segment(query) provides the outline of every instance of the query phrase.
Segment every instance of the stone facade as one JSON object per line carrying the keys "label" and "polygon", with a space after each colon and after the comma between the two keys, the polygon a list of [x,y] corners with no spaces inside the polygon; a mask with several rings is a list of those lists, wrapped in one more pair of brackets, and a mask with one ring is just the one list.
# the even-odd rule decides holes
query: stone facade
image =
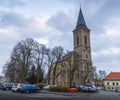
{"label": "stone facade", "polygon": [[[83,16],[82,12],[81,8],[79,14],[77,24],[73,32],[74,49],[71,53],[70,51],[71,54],[66,54],[70,56],[67,59],[60,61],[57,67],[57,73],[62,72],[61,73],[55,81],[55,84],[59,85],[63,85],[68,86],[70,85],[71,77],[73,77],[72,80],[72,84],[76,84],[80,85],[88,83],[91,84],[93,84],[93,77],[92,68],[91,53],[90,36],[90,30],[88,29]],[[52,68],[54,68],[54,63],[53,66],[51,68],[51,73],[50,84],[54,84],[52,82],[52,77],[53,79],[52,74],[53,76]],[[65,70],[63,71],[60,70]]]}

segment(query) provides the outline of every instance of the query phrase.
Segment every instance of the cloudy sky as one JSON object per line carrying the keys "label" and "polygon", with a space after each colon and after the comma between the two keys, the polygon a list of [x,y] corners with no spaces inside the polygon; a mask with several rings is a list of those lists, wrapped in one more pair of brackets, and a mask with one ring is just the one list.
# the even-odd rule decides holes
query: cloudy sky
{"label": "cloudy sky", "polygon": [[72,31],[73,31],[76,25],[80,6],[80,1],[81,1],[81,6],[85,20],[89,29],[91,30],[91,40],[92,58],[93,66],[96,66],[98,70],[104,70],[107,72],[116,71],[120,71],[120,10],[120,0],[0,0],[0,74],[2,70],[2,66],[6,63],[10,56],[12,50],[18,41],[24,40],[27,38],[32,38],[36,40],[40,43],[47,45],[48,47],[61,46],[65,48],[67,50],[73,50],[73,35]]}

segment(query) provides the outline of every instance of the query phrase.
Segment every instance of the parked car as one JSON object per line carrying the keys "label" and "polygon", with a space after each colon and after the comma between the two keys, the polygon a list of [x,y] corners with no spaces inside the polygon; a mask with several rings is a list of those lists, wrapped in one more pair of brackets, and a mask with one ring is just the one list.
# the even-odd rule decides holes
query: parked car
{"label": "parked car", "polygon": [[37,92],[38,93],[42,90],[40,88],[35,86],[36,85],[26,84],[28,85],[23,85],[19,90],[20,93],[36,93]]}
{"label": "parked car", "polygon": [[0,84],[0,90],[1,88],[3,83],[1,81]]}
{"label": "parked car", "polygon": [[96,92],[98,90],[96,86],[92,85],[92,92]]}
{"label": "parked car", "polygon": [[78,92],[82,92],[83,90],[83,86],[81,85],[74,85],[69,88],[74,88],[78,89]]}
{"label": "parked car", "polygon": [[80,85],[81,86],[77,86],[78,92],[83,92],[84,88],[84,86]]}
{"label": "parked car", "polygon": [[14,84],[15,83],[3,83],[1,87],[2,90],[11,90],[11,89]]}
{"label": "parked car", "polygon": [[19,92],[19,89],[22,88],[23,84],[14,84],[11,89],[13,92]]}
{"label": "parked car", "polygon": [[97,90],[97,88],[93,85],[84,85],[83,87],[83,91],[86,92],[96,92]]}

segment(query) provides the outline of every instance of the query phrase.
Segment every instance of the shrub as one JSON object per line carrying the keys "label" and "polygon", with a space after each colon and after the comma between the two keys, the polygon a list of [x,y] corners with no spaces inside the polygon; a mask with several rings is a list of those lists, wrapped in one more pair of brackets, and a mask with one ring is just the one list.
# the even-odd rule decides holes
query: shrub
{"label": "shrub", "polygon": [[37,83],[37,84],[34,85],[38,87],[41,89],[43,88],[43,87],[41,83]]}
{"label": "shrub", "polygon": [[34,85],[38,87],[41,89],[43,89],[44,86],[47,86],[47,84],[44,84],[38,83]]}
{"label": "shrub", "polygon": [[49,91],[55,91],[56,93],[56,89],[55,86],[50,86],[49,89]]}
{"label": "shrub", "polygon": [[55,92],[68,92],[69,91],[68,87],[64,86],[57,86],[53,87],[50,87],[49,90]]}

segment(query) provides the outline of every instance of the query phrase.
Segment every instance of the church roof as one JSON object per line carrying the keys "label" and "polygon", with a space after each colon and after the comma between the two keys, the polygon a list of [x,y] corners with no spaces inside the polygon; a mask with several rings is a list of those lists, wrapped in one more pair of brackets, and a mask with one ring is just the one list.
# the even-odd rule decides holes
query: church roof
{"label": "church roof", "polygon": [[70,52],[63,57],[63,60],[67,60],[68,59],[73,55],[73,51]]}
{"label": "church roof", "polygon": [[80,9],[79,14],[77,22],[76,28],[81,27],[79,26],[87,27],[86,23],[85,22],[83,14],[81,8]]}
{"label": "church roof", "polygon": [[73,55],[74,51],[70,51],[70,52],[66,54],[63,58],[59,60],[59,62],[67,60]]}
{"label": "church roof", "polygon": [[111,72],[111,73],[107,75],[104,79],[105,80],[116,81],[120,80],[120,72]]}

